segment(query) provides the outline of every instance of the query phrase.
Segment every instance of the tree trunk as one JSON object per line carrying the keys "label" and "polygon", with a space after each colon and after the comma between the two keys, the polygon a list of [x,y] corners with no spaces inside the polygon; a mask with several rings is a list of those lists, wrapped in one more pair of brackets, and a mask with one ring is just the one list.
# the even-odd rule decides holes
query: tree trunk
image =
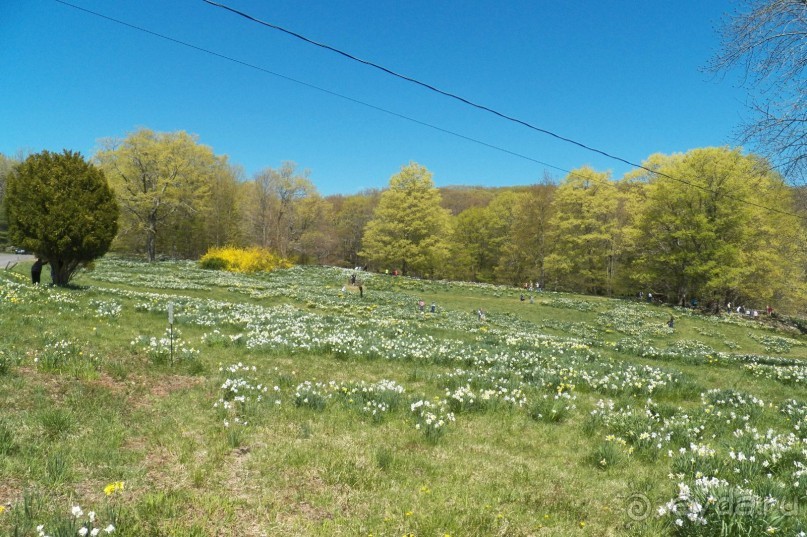
{"label": "tree trunk", "polygon": [[52,284],[61,287],[67,286],[70,276],[69,266],[61,260],[57,259],[55,260],[50,260],[50,265]]}
{"label": "tree trunk", "polygon": [[154,262],[156,258],[156,237],[150,230],[147,234],[146,247],[147,256],[149,262]]}

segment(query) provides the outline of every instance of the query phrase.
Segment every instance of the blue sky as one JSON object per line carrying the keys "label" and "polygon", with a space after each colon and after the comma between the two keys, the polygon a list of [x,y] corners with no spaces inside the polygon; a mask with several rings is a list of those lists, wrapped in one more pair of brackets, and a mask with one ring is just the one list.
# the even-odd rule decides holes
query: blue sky
{"label": "blue sky", "polygon": [[[735,4],[729,0],[636,1],[421,1],[220,0],[237,9],[531,123],[638,163],[654,152],[671,153],[706,146],[735,144],[734,130],[745,114],[745,93],[731,77],[721,80],[700,71],[720,45],[715,28]],[[401,166],[413,160],[432,170],[437,185],[518,185],[539,182],[546,172],[559,179],[564,173],[337,97],[110,22],[50,0],[0,3],[0,153],[70,149],[92,156],[101,138],[122,137],[141,126],[160,131],[186,130],[245,170],[246,179],[264,167],[276,167],[288,159],[309,170],[311,179],[323,195],[384,187]],[[74,4],[262,68],[567,170],[587,164],[620,177],[628,167],[430,92],[196,0],[68,0]]]}

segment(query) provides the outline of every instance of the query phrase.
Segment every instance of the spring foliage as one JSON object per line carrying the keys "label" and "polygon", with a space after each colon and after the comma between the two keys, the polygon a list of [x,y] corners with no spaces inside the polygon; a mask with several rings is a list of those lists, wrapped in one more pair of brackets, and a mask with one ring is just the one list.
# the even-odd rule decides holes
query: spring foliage
{"label": "spring foliage", "polygon": [[[120,242],[139,242],[151,262],[156,260],[159,246],[173,254],[181,253],[196,237],[229,238],[227,230],[209,228],[197,220],[206,217],[209,222],[227,223],[231,216],[234,195],[231,186],[234,180],[225,158],[214,155],[212,149],[199,143],[196,137],[185,132],[159,133],[146,129],[141,129],[120,140],[107,140],[95,157],[108,176],[122,209]],[[209,203],[212,190],[218,193],[215,204]],[[177,230],[179,236],[171,236],[171,230]]]}
{"label": "spring foliage", "polygon": [[447,239],[450,229],[449,212],[440,206],[441,197],[432,180],[432,174],[424,167],[416,163],[410,163],[390,179],[389,189],[382,193],[372,219],[366,225],[360,254],[375,265],[400,268],[404,274],[410,272],[429,273],[437,270],[447,256]]}
{"label": "spring foliage", "polygon": [[250,248],[222,247],[210,248],[200,260],[200,266],[207,269],[220,270],[242,273],[267,272],[282,268],[288,268],[293,266],[288,260],[274,254],[265,248],[255,247]]}

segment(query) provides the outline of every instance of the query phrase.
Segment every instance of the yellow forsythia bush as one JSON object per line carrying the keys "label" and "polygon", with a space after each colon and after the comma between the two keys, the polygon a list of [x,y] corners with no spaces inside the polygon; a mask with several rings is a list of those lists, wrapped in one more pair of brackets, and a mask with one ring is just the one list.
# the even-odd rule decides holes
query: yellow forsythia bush
{"label": "yellow forsythia bush", "polygon": [[279,268],[288,268],[292,266],[291,262],[276,255],[266,249],[258,247],[245,248],[227,247],[212,247],[202,257],[199,262],[202,268],[218,270],[227,270],[232,272],[249,273],[262,271],[269,272]]}

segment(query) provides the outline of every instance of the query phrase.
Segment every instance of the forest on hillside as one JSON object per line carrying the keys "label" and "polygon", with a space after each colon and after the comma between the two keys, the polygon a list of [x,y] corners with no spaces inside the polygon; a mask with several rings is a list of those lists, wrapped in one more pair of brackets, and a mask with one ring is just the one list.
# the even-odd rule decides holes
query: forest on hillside
{"label": "forest on hillside", "polygon": [[[641,168],[616,179],[608,172],[582,166],[558,181],[548,177],[533,185],[508,188],[461,186],[437,188],[427,168],[415,163],[405,164],[390,180],[389,188],[350,195],[321,196],[305,171],[289,161],[246,178],[241,169],[186,132],[160,133],[143,128],[121,140],[107,140],[91,161],[103,171],[122,209],[113,251],[150,259],[197,259],[210,248],[228,245],[265,247],[297,263],[346,266],[422,277],[533,286],[549,289],[619,296],[651,293],[660,301],[719,309],[731,303],[762,309],[770,304],[781,311],[796,311],[805,301],[805,199],[802,188],[789,186],[764,158],[727,147],[698,148],[683,154],[651,155]],[[0,155],[0,197],[7,178],[20,160]],[[7,243],[4,214],[0,211],[0,240]]]}

